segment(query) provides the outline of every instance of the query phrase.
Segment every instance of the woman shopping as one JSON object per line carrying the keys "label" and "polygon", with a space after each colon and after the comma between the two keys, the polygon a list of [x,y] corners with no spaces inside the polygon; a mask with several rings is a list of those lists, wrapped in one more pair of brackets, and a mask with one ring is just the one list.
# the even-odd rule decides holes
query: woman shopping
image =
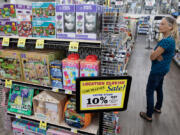
{"label": "woman shopping", "polygon": [[[179,39],[178,30],[178,26],[175,19],[171,17],[166,17],[162,19],[162,20],[159,27],[159,31],[163,34],[163,39],[160,41],[152,52],[150,56],[150,58],[152,62],[151,70],[149,76],[146,88],[147,107],[147,111],[145,112],[140,112],[140,117],[148,121],[152,121],[152,116],[153,112],[157,113],[161,113],[161,109],[163,101],[163,84],[164,76],[169,72],[170,68],[170,64],[174,55],[175,55],[175,49],[176,43]],[[157,101],[154,107],[154,91],[158,92],[157,93]]]}

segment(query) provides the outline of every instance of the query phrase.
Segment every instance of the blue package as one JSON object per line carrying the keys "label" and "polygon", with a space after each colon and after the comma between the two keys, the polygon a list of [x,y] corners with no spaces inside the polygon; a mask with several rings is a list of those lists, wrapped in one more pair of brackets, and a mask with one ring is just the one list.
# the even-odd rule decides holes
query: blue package
{"label": "blue package", "polygon": [[61,89],[63,88],[63,85],[62,78],[54,78],[50,79],[52,80],[51,84],[52,82],[52,87],[58,88]]}
{"label": "blue package", "polygon": [[56,78],[61,78],[62,76],[62,65],[61,61],[57,60],[50,63],[50,71],[51,77]]}

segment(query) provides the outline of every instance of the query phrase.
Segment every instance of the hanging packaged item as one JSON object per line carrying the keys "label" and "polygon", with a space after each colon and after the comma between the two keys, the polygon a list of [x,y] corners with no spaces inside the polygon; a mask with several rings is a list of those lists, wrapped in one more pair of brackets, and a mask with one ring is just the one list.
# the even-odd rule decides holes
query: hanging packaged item
{"label": "hanging packaged item", "polygon": [[65,114],[64,117],[65,121],[69,126],[77,128],[85,128],[91,123],[92,115],[91,113],[77,113],[76,110],[76,102],[75,98],[71,98],[71,99],[67,101],[64,109]]}
{"label": "hanging packaged item", "polygon": [[67,99],[66,95],[54,93],[55,92],[44,91],[42,92],[33,98],[33,104],[35,117],[36,117],[41,120],[46,121],[48,121],[59,124],[63,119],[63,110],[65,103]]}
{"label": "hanging packaged item", "polygon": [[99,75],[100,66],[99,68],[100,64],[100,62],[101,61],[97,60],[97,56],[95,55],[88,55],[84,61],[83,59],[80,63],[80,76],[83,77],[92,76],[90,77],[97,76]]}
{"label": "hanging packaged item", "polygon": [[79,77],[79,73],[80,63],[79,55],[77,54],[70,54],[67,59],[62,60],[63,74],[63,88],[69,90],[75,91],[76,89],[76,78]]}
{"label": "hanging packaged item", "polygon": [[81,5],[76,5],[76,39],[82,39],[93,40],[97,40],[99,38],[100,34],[100,24],[102,7],[98,5],[92,5],[85,4]]}
{"label": "hanging packaged item", "polygon": [[4,79],[8,79],[22,81],[23,79],[22,70],[20,60],[20,55],[21,51],[13,50],[14,51],[10,50],[0,50],[0,78]]}
{"label": "hanging packaged item", "polygon": [[32,3],[32,20],[35,21],[44,21],[48,22],[48,21],[50,22],[55,21],[55,11],[56,5],[55,7],[55,2],[34,2],[36,3]]}
{"label": "hanging packaged item", "polygon": [[8,111],[12,112],[19,113],[27,115],[31,115],[32,113],[32,101],[34,94],[34,89],[28,87],[15,84],[14,83],[10,91],[8,103]]}
{"label": "hanging packaged item", "polygon": [[56,4],[56,26],[57,38],[64,39],[75,39],[76,27],[76,12],[75,5],[62,5],[58,4],[57,6]]}

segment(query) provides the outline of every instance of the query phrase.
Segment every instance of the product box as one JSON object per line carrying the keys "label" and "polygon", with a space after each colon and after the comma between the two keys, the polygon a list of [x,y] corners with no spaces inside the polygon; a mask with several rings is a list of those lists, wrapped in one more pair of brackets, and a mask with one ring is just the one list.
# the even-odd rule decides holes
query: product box
{"label": "product box", "polygon": [[54,61],[59,55],[57,53],[45,52],[23,52],[25,53],[21,53],[21,58],[22,62],[23,72],[24,80],[27,82],[38,84],[40,85],[51,86],[50,73],[49,66],[51,61]]}
{"label": "product box", "polygon": [[3,3],[0,7],[0,19],[13,19],[11,20],[16,19],[16,6],[13,4],[4,4],[3,6]]}
{"label": "product box", "polygon": [[12,50],[0,50],[0,78],[4,79],[8,79],[22,81],[23,78],[21,65],[20,58],[20,51]]}
{"label": "product box", "polygon": [[27,115],[31,115],[32,113],[32,101],[34,93],[34,89],[24,86],[13,84],[13,85],[10,91],[8,103],[8,111],[18,113]]}
{"label": "product box", "polygon": [[99,75],[100,67],[100,61],[92,58],[93,57],[86,57],[86,59],[81,61],[80,64],[80,76],[83,77],[87,77],[92,76],[90,77],[98,76]]}
{"label": "product box", "polygon": [[63,75],[63,88],[69,90],[75,91],[76,89],[76,78],[79,77],[80,60],[81,59],[73,59],[72,57],[72,59],[68,56],[70,58],[67,58],[63,60],[62,59]]}
{"label": "product box", "polygon": [[99,38],[100,30],[100,24],[101,10],[101,6],[97,5],[84,4],[82,5],[76,5],[76,39],[82,39],[93,40],[97,40]]}
{"label": "product box", "polygon": [[35,117],[44,121],[48,121],[59,124],[63,119],[63,111],[65,103],[67,99],[66,95],[52,92],[48,91],[44,91],[42,92],[33,98],[33,104]]}
{"label": "product box", "polygon": [[32,16],[33,14],[32,19],[34,21],[48,21],[52,22],[50,21],[55,21],[55,10],[56,6],[54,2],[35,2],[37,3],[32,3]]}
{"label": "product box", "polygon": [[54,38],[56,37],[55,26],[55,22],[49,22],[33,21],[32,24],[33,37],[49,38]]}
{"label": "product box", "polygon": [[56,24],[57,38],[64,39],[75,39],[76,27],[76,12],[75,5],[56,5]]}
{"label": "product box", "polygon": [[4,31],[5,35],[16,36],[18,36],[18,27],[17,22],[10,21],[6,21],[5,26],[5,27]]}
{"label": "product box", "polygon": [[50,127],[47,131],[47,135],[76,135],[78,134],[68,131],[58,128]]}
{"label": "product box", "polygon": [[21,37],[32,37],[32,26],[31,21],[21,21],[19,22],[18,23],[18,35]]}
{"label": "product box", "polygon": [[2,20],[0,20],[0,36],[8,36],[11,34],[8,35],[8,34],[9,33],[5,34],[6,25],[5,27],[6,24],[6,21]]}
{"label": "product box", "polygon": [[31,21],[32,11],[32,6],[28,5],[24,5],[16,4],[16,13],[17,17],[16,20],[20,22],[23,21]]}
{"label": "product box", "polygon": [[26,124],[29,122],[24,120],[18,119],[12,122],[13,135],[21,135],[25,134],[25,130]]}

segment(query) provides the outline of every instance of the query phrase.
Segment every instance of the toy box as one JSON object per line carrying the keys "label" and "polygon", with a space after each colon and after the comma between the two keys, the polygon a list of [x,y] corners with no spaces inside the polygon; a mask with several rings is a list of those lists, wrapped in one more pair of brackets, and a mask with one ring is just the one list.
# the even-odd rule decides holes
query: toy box
{"label": "toy box", "polygon": [[46,131],[39,128],[39,124],[34,122],[32,122],[25,120],[18,119],[12,122],[13,132],[14,135],[46,135]]}
{"label": "toy box", "polygon": [[80,76],[82,77],[93,76],[91,77],[96,76],[100,75],[99,74],[100,66],[99,68],[100,62],[101,61],[97,60],[97,57],[93,57],[93,55],[90,55],[86,57],[86,59],[81,61],[80,64]]}
{"label": "toy box", "polygon": [[54,2],[35,2],[37,3],[32,3],[32,15],[33,15],[32,17],[33,21],[48,21],[52,22],[50,21],[55,21],[55,9],[56,7]]}
{"label": "toy box", "polygon": [[80,39],[97,40],[99,38],[100,30],[100,26],[101,6],[97,5],[84,4],[82,5],[76,5],[76,39]]}
{"label": "toy box", "polygon": [[4,4],[3,6],[3,3],[0,7],[0,19],[12,19],[12,20],[16,19],[16,6],[13,4]]}
{"label": "toy box", "polygon": [[69,131],[68,131],[58,128],[50,127],[47,131],[47,135],[80,135]]}
{"label": "toy box", "polygon": [[69,126],[77,128],[85,128],[91,123],[92,115],[91,113],[77,113],[76,110],[76,99],[74,98],[69,98],[71,99],[67,101],[65,105],[64,112],[65,112],[64,114],[65,124],[66,122]]}
{"label": "toy box", "polygon": [[22,37],[32,37],[32,25],[30,21],[21,21],[19,22],[18,23],[18,35]]}
{"label": "toy box", "polygon": [[75,28],[76,24],[76,20],[75,5],[56,5],[56,26],[57,38],[70,39],[75,39],[76,27]]}
{"label": "toy box", "polygon": [[10,33],[9,35],[7,34],[9,33],[5,34],[6,25],[5,27],[6,24],[6,21],[2,20],[0,20],[0,34],[1,36],[10,36]]}
{"label": "toy box", "polygon": [[50,71],[51,79],[52,87],[61,88],[59,89],[63,88],[63,87],[62,78],[63,80],[62,73],[62,65],[61,61],[57,60],[50,63]]}
{"label": "toy box", "polygon": [[53,61],[59,56],[59,52],[26,52],[21,54],[22,63],[23,71],[24,80],[27,82],[38,84],[42,85],[49,86],[51,85],[50,76],[49,66],[51,61]]}
{"label": "toy box", "polygon": [[0,78],[4,79],[8,79],[21,81],[23,76],[21,71],[22,71],[21,67],[20,58],[20,51],[12,50],[0,50]]}
{"label": "toy box", "polygon": [[9,21],[8,20],[5,24],[5,26],[4,33],[11,36],[17,36],[18,35],[18,31],[17,22]]}
{"label": "toy box", "polygon": [[36,21],[38,22],[34,21],[33,20],[32,25],[33,37],[37,37],[48,38],[54,38],[56,37],[55,26],[55,22],[48,22]]}
{"label": "toy box", "polygon": [[27,115],[31,115],[32,113],[32,101],[34,93],[34,89],[24,86],[13,84],[13,85],[10,91],[8,105],[8,111],[13,112],[19,113]]}
{"label": "toy box", "polygon": [[63,119],[63,109],[67,98],[66,95],[61,94],[48,91],[44,91],[42,92],[33,98],[33,104],[35,117],[37,117],[39,119],[46,121],[51,121],[51,122],[59,124]]}
{"label": "toy box", "polygon": [[62,61],[63,73],[63,88],[69,90],[75,91],[76,89],[76,78],[79,77],[79,73],[80,61],[79,56],[76,55],[76,54],[72,54],[67,57],[69,58],[67,58]]}
{"label": "toy box", "polygon": [[17,17],[16,20],[20,22],[23,21],[31,21],[32,11],[32,6],[28,5],[24,5],[16,4],[16,13]]}

